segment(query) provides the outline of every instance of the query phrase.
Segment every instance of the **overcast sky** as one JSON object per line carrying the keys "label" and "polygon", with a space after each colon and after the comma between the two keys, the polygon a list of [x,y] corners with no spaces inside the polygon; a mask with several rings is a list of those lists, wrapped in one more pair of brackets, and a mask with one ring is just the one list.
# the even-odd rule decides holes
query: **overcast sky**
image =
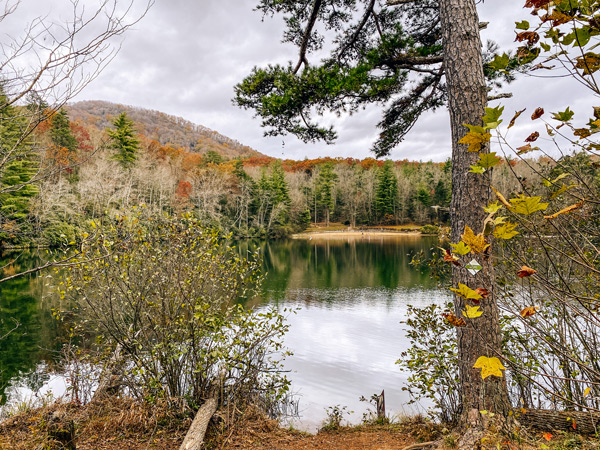
{"label": "overcast sky", "polygon": [[[259,119],[254,119],[252,111],[241,110],[232,105],[233,88],[253,67],[296,60],[297,51],[293,46],[281,44],[283,24],[279,17],[263,19],[260,13],[253,11],[255,0],[158,0],[144,18],[124,36],[121,51],[101,75],[78,96],[75,100],[103,100],[162,111],[208,127],[271,156],[297,159],[333,156],[364,158],[370,156],[369,149],[377,134],[375,124],[379,121],[381,110],[372,108],[338,122],[339,139],[335,145],[301,143],[293,137],[264,138]],[[547,111],[556,111],[570,104],[572,109],[582,111],[593,103],[588,93],[571,80],[522,77],[507,88],[514,94],[514,99],[502,100],[507,121],[514,111],[527,106],[530,111],[541,105]],[[449,118],[445,109],[425,115],[390,157],[397,159],[444,161],[450,156]],[[480,20],[491,22],[482,35],[482,40],[493,39],[505,49],[514,48],[514,22],[528,17],[528,12],[522,9],[525,0],[488,0],[479,6]],[[25,7],[54,17],[59,3],[69,4],[69,0],[22,0]],[[520,142],[529,134],[528,123],[511,131]],[[97,0],[81,0],[82,5],[97,6]]]}

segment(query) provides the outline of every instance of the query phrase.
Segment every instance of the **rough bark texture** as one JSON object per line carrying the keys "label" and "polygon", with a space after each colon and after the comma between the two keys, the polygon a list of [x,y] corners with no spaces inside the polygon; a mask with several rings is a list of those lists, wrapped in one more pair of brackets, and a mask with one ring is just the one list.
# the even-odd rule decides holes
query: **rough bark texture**
{"label": "rough bark texture", "polygon": [[180,450],[201,450],[203,443],[205,434],[210,420],[217,410],[218,404],[218,400],[215,398],[210,398],[199,409],[186,435],[184,440],[179,449]]}
{"label": "rough bark texture", "polygon": [[[483,208],[490,201],[489,172],[482,174],[469,173],[470,166],[478,160],[478,153],[467,153],[467,146],[457,143],[468,131],[464,124],[481,125],[487,98],[487,91],[483,71],[477,11],[474,0],[440,0],[440,14],[445,54],[444,64],[449,98],[448,104],[451,121],[452,143],[452,199],[451,204],[452,242],[459,243],[466,224],[477,234],[482,231],[485,214]],[[463,411],[463,426],[481,427],[481,417],[478,411],[485,410],[507,415],[510,407],[505,378],[490,376],[482,381],[480,369],[474,369],[473,365],[480,356],[494,357],[501,353],[501,340],[494,286],[494,273],[489,255],[480,253],[463,256],[463,262],[468,262],[474,257],[484,269],[473,276],[463,267],[453,267],[452,282],[455,288],[460,282],[474,289],[482,287],[490,291],[490,296],[481,301],[482,317],[469,319],[466,327],[457,328]],[[461,318],[466,301],[461,297],[455,296],[456,315]],[[481,152],[488,152],[490,148],[484,148]]]}
{"label": "rough bark texture", "polygon": [[577,411],[561,411],[530,409],[526,409],[524,413],[520,414],[517,419],[521,425],[541,431],[551,431],[555,430],[568,431],[575,431],[582,434],[594,434],[600,431],[600,413],[588,411],[589,412]]}
{"label": "rough bark texture", "polygon": [[122,348],[121,344],[118,344],[115,349],[107,365],[102,372],[99,382],[98,387],[94,393],[91,402],[101,401],[108,396],[116,394],[121,384],[123,359],[122,352]]}

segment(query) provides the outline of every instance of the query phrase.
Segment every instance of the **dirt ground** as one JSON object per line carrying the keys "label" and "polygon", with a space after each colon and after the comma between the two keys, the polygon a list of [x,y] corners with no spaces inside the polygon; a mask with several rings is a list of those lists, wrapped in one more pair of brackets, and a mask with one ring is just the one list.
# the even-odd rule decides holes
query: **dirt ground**
{"label": "dirt ground", "polygon": [[[192,419],[156,404],[150,407],[123,400],[115,402],[83,408],[72,405],[53,405],[43,408],[18,414],[0,423],[0,450],[64,449],[69,448],[55,440],[56,435],[60,439],[60,433],[70,429],[71,424],[77,450],[178,450]],[[276,422],[255,415],[229,432],[218,433],[215,426],[207,436],[208,448],[224,450],[325,450],[332,449],[355,450],[383,450],[400,449],[419,440],[427,439],[429,432],[415,434],[415,425],[365,426],[339,429],[312,435],[306,433],[280,428]]]}
{"label": "dirt ground", "polygon": [[409,437],[405,432],[384,427],[367,427],[360,429],[342,429],[337,431],[321,432],[315,435],[306,435],[298,433],[284,432],[278,433],[260,434],[237,441],[232,440],[221,447],[225,450],[249,450],[253,449],[270,450],[311,450],[332,449],[355,450],[396,450],[401,449],[414,442],[414,438]]}

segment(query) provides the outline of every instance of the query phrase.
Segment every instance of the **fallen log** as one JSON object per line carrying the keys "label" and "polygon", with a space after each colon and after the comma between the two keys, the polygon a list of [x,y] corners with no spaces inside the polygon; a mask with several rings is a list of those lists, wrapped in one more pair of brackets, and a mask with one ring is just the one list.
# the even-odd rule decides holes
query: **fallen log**
{"label": "fallen log", "polygon": [[593,434],[600,430],[600,413],[589,411],[561,411],[534,409],[525,409],[517,412],[518,416],[517,419],[521,425],[541,431],[551,431],[556,430],[576,432],[582,434]]}
{"label": "fallen log", "polygon": [[218,402],[217,398],[210,398],[198,410],[179,450],[200,450],[203,444],[204,438],[208,425],[218,406]]}

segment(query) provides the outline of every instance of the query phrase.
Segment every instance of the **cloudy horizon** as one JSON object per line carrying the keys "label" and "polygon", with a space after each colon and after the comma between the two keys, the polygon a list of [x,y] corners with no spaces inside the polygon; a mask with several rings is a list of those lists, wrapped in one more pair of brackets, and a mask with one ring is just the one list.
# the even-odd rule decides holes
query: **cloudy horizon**
{"label": "cloudy horizon", "polygon": [[[296,59],[297,50],[294,46],[281,44],[284,21],[277,17],[263,19],[260,13],[253,11],[254,2],[235,2],[231,0],[206,0],[191,2],[184,0],[158,0],[143,19],[124,35],[120,51],[106,69],[72,101],[100,100],[164,112],[212,129],[270,156],[298,159],[334,156],[362,158],[374,156],[369,150],[378,133],[376,125],[381,115],[381,108],[372,106],[351,116],[336,120],[338,139],[334,146],[323,143],[305,144],[291,136],[264,137],[259,118],[253,118],[253,111],[241,110],[232,104],[234,86],[256,66],[264,66],[269,63],[285,63]],[[509,119],[513,112],[526,106],[532,111],[539,105],[549,112],[563,109],[568,105],[578,113],[592,105],[591,95],[570,80],[551,78],[542,80],[529,76],[521,76],[504,90],[513,92],[513,98],[500,101]],[[443,161],[450,157],[450,130],[447,110],[441,107],[437,112],[424,115],[401,144],[390,155],[390,159],[398,159]],[[495,40],[503,51],[514,49],[514,23],[527,17],[528,12],[522,9],[522,2],[488,2],[479,3],[480,20],[491,23],[482,33],[482,41]],[[52,15],[61,2],[69,4],[69,0],[55,0],[50,8],[44,0],[25,0],[23,5],[37,12]],[[511,130],[513,137],[528,136],[531,125],[524,123]],[[85,5],[97,5],[95,1],[85,0]]]}

